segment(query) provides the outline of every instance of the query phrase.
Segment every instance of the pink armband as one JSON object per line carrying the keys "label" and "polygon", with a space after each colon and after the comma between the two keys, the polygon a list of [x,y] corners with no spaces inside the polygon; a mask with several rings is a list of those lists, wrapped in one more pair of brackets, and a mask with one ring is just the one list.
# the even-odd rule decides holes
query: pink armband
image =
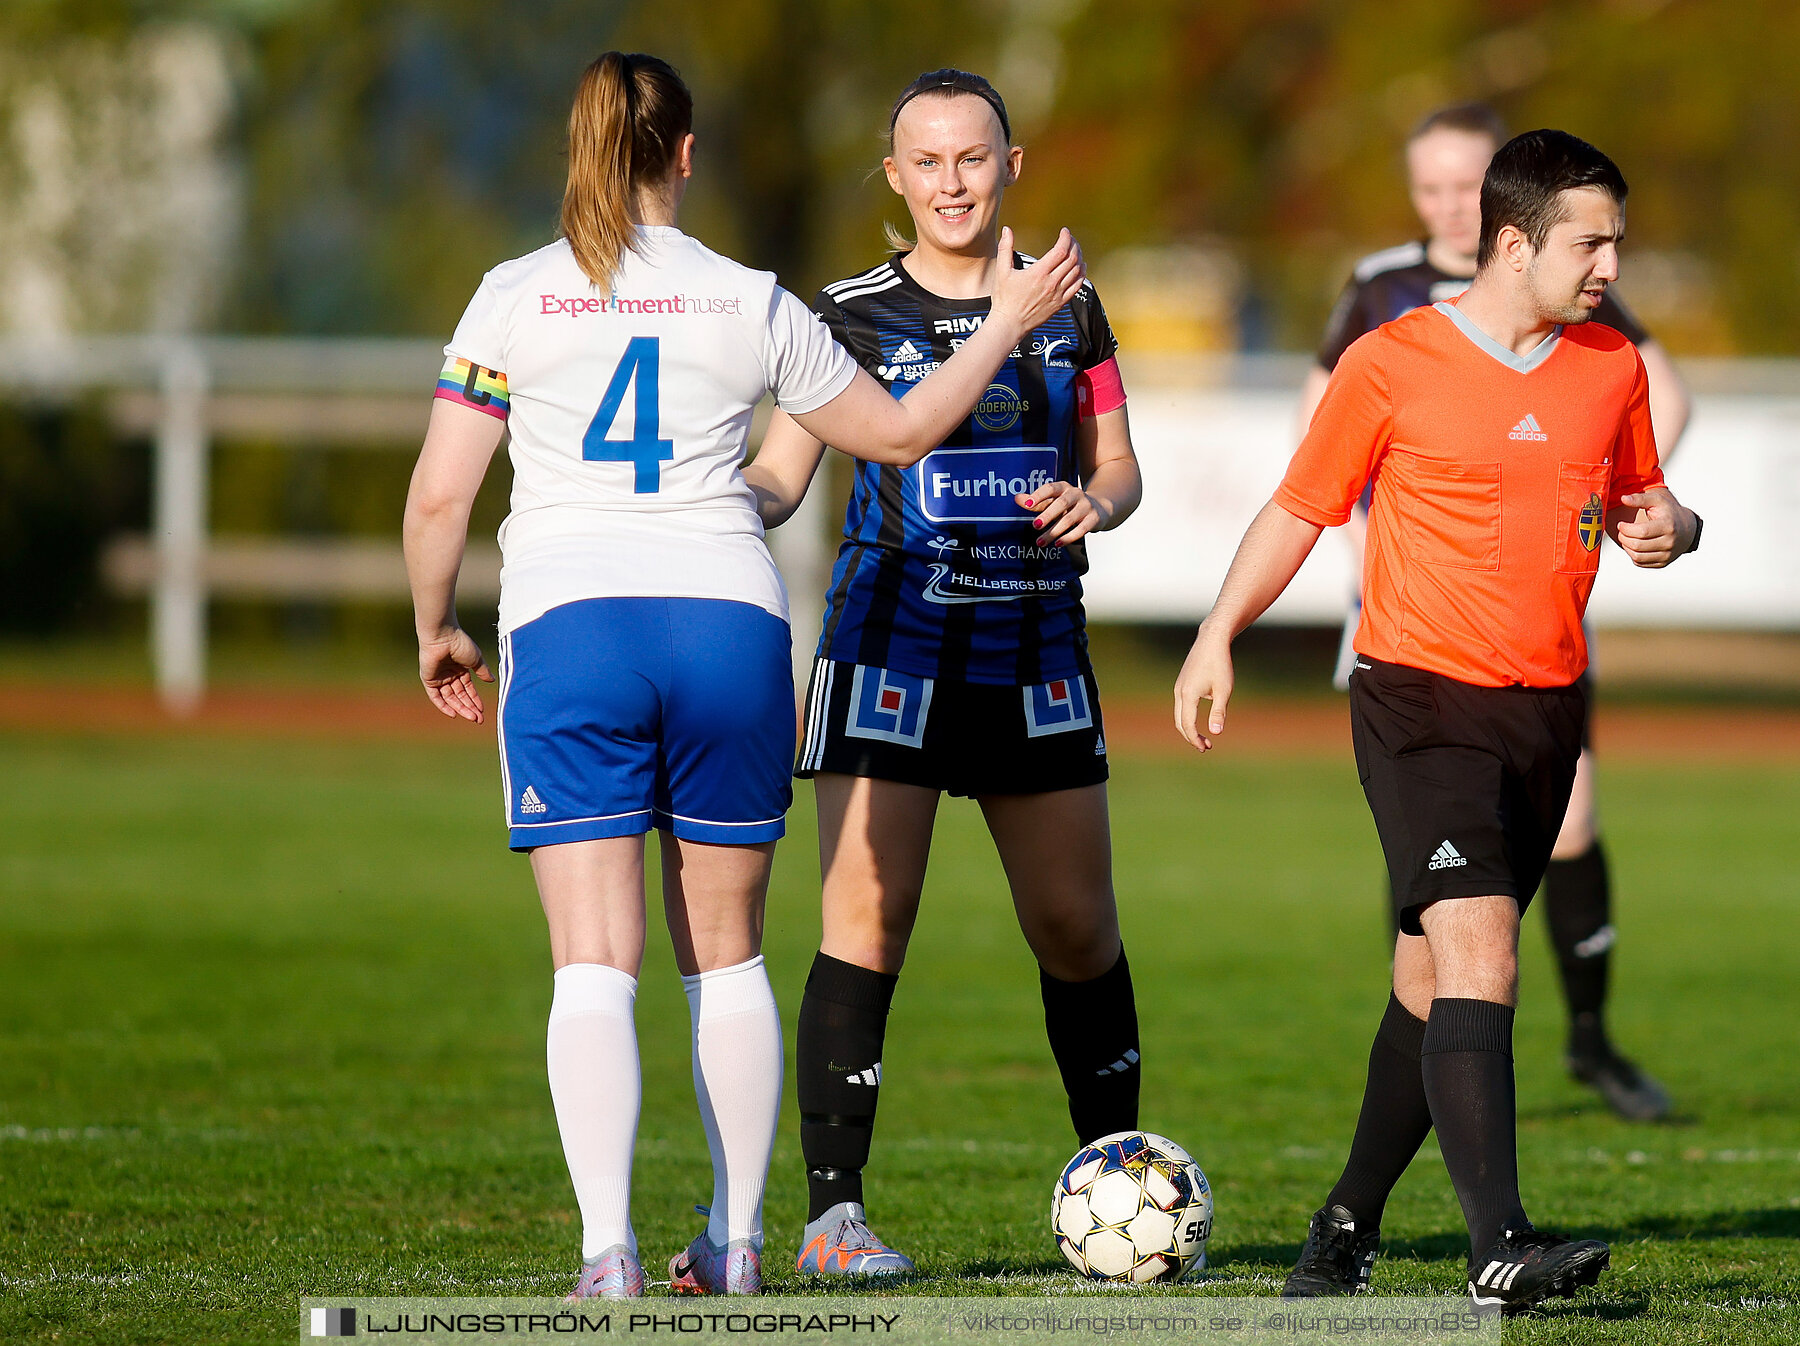
{"label": "pink armband", "polygon": [[1079,373],[1077,383],[1077,413],[1080,420],[1093,419],[1117,409],[1125,404],[1126,398],[1116,357],[1111,357],[1098,365]]}

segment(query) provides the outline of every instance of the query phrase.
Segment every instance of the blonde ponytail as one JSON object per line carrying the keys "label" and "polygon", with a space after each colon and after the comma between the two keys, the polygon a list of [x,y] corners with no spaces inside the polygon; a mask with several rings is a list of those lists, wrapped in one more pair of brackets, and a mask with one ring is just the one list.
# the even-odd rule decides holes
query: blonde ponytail
{"label": "blonde ponytail", "polygon": [[609,288],[626,251],[637,242],[633,214],[636,189],[666,175],[692,123],[692,96],[675,70],[658,57],[607,51],[587,67],[578,86],[571,111],[568,134],[568,174],[559,227],[584,274],[597,286]]}

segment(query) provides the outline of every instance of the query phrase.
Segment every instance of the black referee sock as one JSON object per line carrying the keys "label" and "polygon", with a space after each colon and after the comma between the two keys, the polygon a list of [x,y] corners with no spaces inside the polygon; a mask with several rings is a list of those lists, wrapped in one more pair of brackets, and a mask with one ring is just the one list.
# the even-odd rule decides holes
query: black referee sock
{"label": "black referee sock", "polygon": [[1427,1023],[1413,1016],[1392,993],[1370,1052],[1367,1082],[1351,1150],[1342,1175],[1326,1199],[1326,1205],[1340,1204],[1352,1212],[1362,1233],[1379,1227],[1387,1198],[1432,1129],[1432,1118],[1423,1083],[1420,1054]]}
{"label": "black referee sock", "polygon": [[1610,883],[1606,855],[1598,839],[1585,852],[1568,860],[1552,860],[1546,870],[1544,898],[1548,927],[1570,1016],[1569,1055],[1589,1059],[1605,1056],[1609,1049],[1604,1024],[1604,1007],[1608,988],[1610,952],[1615,937],[1611,922]]}
{"label": "black referee sock", "polygon": [[1473,1257],[1493,1245],[1505,1227],[1521,1228],[1527,1223],[1518,1189],[1516,1143],[1516,1104],[1512,1054],[1513,1008],[1477,999],[1439,998],[1433,1001],[1422,1044],[1421,1073],[1441,1151],[1469,1227]]}
{"label": "black referee sock", "polygon": [[1114,1132],[1137,1129],[1141,1072],[1137,1012],[1128,962],[1122,948],[1116,963],[1099,977],[1081,982],[1061,981],[1040,969],[1040,983],[1048,1039],[1064,1085],[1073,1126],[1082,1145]]}
{"label": "black referee sock", "polygon": [[801,1147],[808,1172],[809,1222],[840,1202],[863,1202],[862,1171],[868,1160],[878,1100],[885,1029],[898,975],[879,973],[820,953],[815,956],[800,1006],[796,1044],[796,1082],[801,1121]]}

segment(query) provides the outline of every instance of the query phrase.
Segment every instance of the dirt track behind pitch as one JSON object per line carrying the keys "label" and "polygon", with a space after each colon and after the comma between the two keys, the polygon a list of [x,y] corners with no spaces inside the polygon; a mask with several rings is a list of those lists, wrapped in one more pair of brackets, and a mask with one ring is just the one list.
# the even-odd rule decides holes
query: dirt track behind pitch
{"label": "dirt track behind pitch", "polygon": [[[320,739],[420,739],[447,742],[492,734],[493,691],[482,688],[490,715],[483,726],[451,721],[434,710],[420,693],[237,685],[215,689],[195,716],[179,720],[165,714],[148,688],[27,683],[13,685],[0,700],[0,729],[45,732],[183,734]],[[1603,706],[1596,712],[1595,746],[1607,758],[1770,762],[1800,760],[1800,708],[1728,706]],[[1346,703],[1333,699],[1241,700],[1234,706],[1217,750],[1230,754],[1316,755],[1350,751]],[[1105,707],[1107,738],[1114,753],[1182,754],[1189,751],[1175,733],[1169,703],[1113,699]]]}

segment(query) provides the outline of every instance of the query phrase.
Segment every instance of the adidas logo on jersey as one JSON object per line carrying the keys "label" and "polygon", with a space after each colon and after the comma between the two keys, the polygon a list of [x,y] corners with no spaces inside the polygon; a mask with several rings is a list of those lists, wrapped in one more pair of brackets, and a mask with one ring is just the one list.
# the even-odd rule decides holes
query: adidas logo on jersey
{"label": "adidas logo on jersey", "polygon": [[1435,852],[1428,865],[1428,869],[1433,871],[1456,867],[1466,866],[1468,862],[1449,841],[1445,840]]}
{"label": "adidas logo on jersey", "polygon": [[1509,433],[1509,438],[1513,440],[1534,441],[1547,441],[1547,434],[1542,431],[1533,414],[1527,414]]}
{"label": "adidas logo on jersey", "polygon": [[893,354],[892,363],[879,366],[878,371],[880,377],[891,382],[905,381],[914,382],[920,381],[938,368],[941,363],[922,351],[908,338]]}
{"label": "adidas logo on jersey", "polygon": [[519,809],[522,814],[539,814],[547,811],[547,806],[536,793],[534,787],[528,786],[520,797]]}

